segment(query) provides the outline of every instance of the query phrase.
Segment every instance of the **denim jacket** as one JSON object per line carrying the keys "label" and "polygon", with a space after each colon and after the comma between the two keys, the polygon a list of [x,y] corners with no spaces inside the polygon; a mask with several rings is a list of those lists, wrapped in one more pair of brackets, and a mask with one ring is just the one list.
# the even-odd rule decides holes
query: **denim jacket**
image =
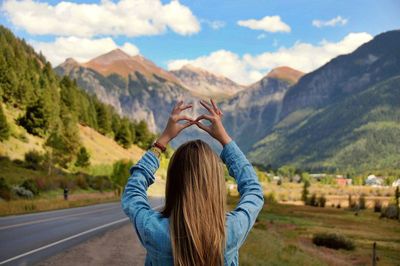
{"label": "denim jacket", "polygon": [[[147,151],[136,165],[132,166],[130,170],[131,175],[125,188],[121,201],[124,212],[130,219],[133,225],[142,245],[146,248],[147,252],[145,265],[173,265],[173,261],[169,227],[169,219],[161,215],[160,212],[153,210],[149,204],[146,191],[150,185],[154,182],[155,178],[154,174],[159,166],[159,160],[151,151]],[[238,185],[238,190],[240,194],[240,200],[235,209],[226,215],[226,244],[224,254],[224,264],[229,266],[238,265],[238,250],[244,242],[256,219],[256,218],[262,207],[264,202],[262,189],[259,183],[255,172],[252,166],[234,141],[232,141],[223,147],[220,157],[227,167],[231,176],[235,178]]]}

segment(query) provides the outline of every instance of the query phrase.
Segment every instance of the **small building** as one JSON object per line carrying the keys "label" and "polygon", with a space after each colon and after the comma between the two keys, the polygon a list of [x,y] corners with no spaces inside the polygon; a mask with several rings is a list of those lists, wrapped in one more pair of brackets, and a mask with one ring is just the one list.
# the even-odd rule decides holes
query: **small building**
{"label": "small building", "polygon": [[339,176],[338,178],[337,176],[335,180],[338,185],[346,186],[347,185],[352,185],[352,179],[344,178],[343,176]]}
{"label": "small building", "polygon": [[371,186],[382,186],[383,184],[383,178],[375,176],[376,175],[369,175],[365,181],[365,184]]}
{"label": "small building", "polygon": [[400,187],[400,179],[398,179],[396,180],[392,183],[393,188],[394,187]]}

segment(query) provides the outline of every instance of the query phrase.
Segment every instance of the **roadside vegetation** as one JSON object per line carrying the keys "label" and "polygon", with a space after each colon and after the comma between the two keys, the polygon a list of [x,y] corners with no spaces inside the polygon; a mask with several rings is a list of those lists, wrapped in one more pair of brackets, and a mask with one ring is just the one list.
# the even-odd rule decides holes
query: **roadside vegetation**
{"label": "roadside vegetation", "polygon": [[[270,200],[266,196],[266,202],[257,220],[246,241],[240,250],[239,260],[241,265],[350,265],[372,265],[372,251],[373,243],[376,242],[376,252],[379,265],[396,265],[400,259],[400,228],[398,220],[382,218],[371,209],[364,210],[357,215],[352,211],[346,208],[339,209],[335,207],[316,208],[311,206],[280,204]],[[229,197],[229,205],[232,209],[238,201],[238,197]]]}

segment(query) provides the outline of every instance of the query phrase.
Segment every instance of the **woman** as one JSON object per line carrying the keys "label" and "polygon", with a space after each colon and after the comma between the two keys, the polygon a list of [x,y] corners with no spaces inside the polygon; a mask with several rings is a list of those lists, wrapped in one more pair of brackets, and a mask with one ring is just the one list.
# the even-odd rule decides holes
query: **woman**
{"label": "woman", "polygon": [[[181,114],[182,110],[193,107],[180,101],[174,108],[164,131],[149,151],[130,170],[131,176],[128,180],[122,199],[122,208],[133,224],[141,243],[147,249],[146,265],[238,265],[238,250],[243,243],[254,223],[257,216],[263,205],[263,192],[253,168],[236,144],[229,136],[225,130],[221,121],[222,112],[211,99],[211,105],[203,101],[199,102],[209,113],[200,116],[194,120],[187,116]],[[228,168],[230,175],[236,179],[240,196],[240,200],[237,207],[229,213],[225,213],[225,204],[226,192],[223,167],[218,157],[206,143],[200,140],[190,141],[180,146],[173,155],[170,161],[167,173],[165,208],[160,212],[151,209],[146,192],[148,188],[154,181],[154,174],[159,166],[159,156],[165,150],[165,146],[184,129],[195,124],[220,142],[223,147],[220,157]],[[208,127],[200,120],[207,120],[211,123]]]}

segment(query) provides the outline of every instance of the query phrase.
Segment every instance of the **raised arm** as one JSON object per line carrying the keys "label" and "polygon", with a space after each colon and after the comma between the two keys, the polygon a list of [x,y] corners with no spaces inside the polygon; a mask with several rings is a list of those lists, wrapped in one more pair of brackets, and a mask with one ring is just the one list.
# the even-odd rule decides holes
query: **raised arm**
{"label": "raised arm", "polygon": [[234,177],[237,183],[240,196],[239,202],[235,209],[228,214],[228,224],[232,223],[236,232],[237,240],[237,247],[240,247],[243,243],[255,222],[258,215],[264,204],[263,191],[253,167],[233,140],[231,142],[225,145],[220,156],[227,167],[231,176]]}
{"label": "raised arm", "polygon": [[[228,168],[230,175],[235,178],[238,185],[238,189],[240,196],[240,200],[238,205],[233,211],[229,213],[228,218],[228,229],[232,231],[236,238],[234,242],[237,247],[241,246],[248,234],[256,219],[256,218],[262,207],[264,202],[262,189],[255,172],[252,166],[237,145],[229,136],[224,128],[221,120],[223,113],[211,99],[210,101],[211,104],[201,101],[202,106],[208,110],[209,114],[202,115],[197,118],[197,126],[203,129],[220,142],[223,147],[220,157]],[[212,125],[206,126],[199,121],[204,119],[210,121]]]}
{"label": "raised arm", "polygon": [[147,190],[150,185],[154,183],[155,178],[154,174],[159,166],[159,160],[153,152],[147,151],[136,165],[132,166],[129,173],[131,174],[125,187],[121,201],[122,208],[125,213],[130,219],[134,226],[141,242],[144,244],[144,227],[146,219],[151,215],[153,211],[148,201]]}

